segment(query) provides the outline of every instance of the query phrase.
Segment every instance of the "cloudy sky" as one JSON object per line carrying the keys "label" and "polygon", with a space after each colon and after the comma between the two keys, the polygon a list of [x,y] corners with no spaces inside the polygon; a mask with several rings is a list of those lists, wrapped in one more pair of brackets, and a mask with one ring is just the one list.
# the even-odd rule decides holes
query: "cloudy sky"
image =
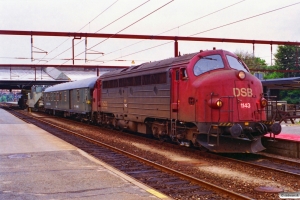
{"label": "cloudy sky", "polygon": [[[105,33],[114,34],[119,33],[128,34],[163,35],[243,39],[262,40],[300,41],[300,1],[292,0],[212,0],[208,1],[200,0],[96,0],[0,0],[0,30],[52,31],[65,32],[76,32]],[[88,38],[88,52],[87,56],[88,62],[85,63],[85,42],[83,37],[81,40],[76,40],[75,52],[76,58],[75,64],[98,65],[131,65],[132,59],[137,64],[172,57],[174,53],[174,43],[168,41],[140,40],[102,39]],[[35,64],[71,64],[72,50],[71,51],[72,38],[60,37],[43,37],[33,36],[34,51],[48,51],[47,55],[43,53],[33,53],[35,61],[31,61],[31,49],[30,36],[18,36],[0,35],[0,64],[12,64],[16,63]],[[179,51],[183,54],[214,48],[225,49],[233,52],[240,51],[252,53],[253,44],[242,44],[195,42],[187,42],[179,41]],[[270,64],[271,56],[270,45],[255,45],[255,55],[264,59]],[[276,53],[277,46],[273,46],[273,53]],[[105,54],[90,54],[93,52],[102,52]]]}

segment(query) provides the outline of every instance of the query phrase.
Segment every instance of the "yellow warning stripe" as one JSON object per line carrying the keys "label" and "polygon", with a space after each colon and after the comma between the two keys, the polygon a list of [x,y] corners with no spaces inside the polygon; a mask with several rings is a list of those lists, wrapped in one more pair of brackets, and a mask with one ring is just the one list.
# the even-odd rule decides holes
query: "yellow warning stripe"
{"label": "yellow warning stripe", "polygon": [[228,122],[229,123],[226,122],[224,123],[219,123],[219,126],[232,126],[232,124]]}
{"label": "yellow warning stripe", "polygon": [[262,123],[266,124],[270,124],[270,125],[274,123],[271,121],[262,121]]}
{"label": "yellow warning stripe", "polygon": [[159,198],[163,199],[168,198],[170,197],[164,195],[164,194],[161,193],[156,191],[157,190],[150,189],[146,191],[158,197]]}
{"label": "yellow warning stripe", "polygon": [[[225,122],[223,123],[219,123],[219,126],[232,126],[233,124],[229,122]],[[274,123],[271,121],[262,121],[260,122],[268,125],[272,125]],[[245,122],[245,125],[249,125],[249,122]]]}

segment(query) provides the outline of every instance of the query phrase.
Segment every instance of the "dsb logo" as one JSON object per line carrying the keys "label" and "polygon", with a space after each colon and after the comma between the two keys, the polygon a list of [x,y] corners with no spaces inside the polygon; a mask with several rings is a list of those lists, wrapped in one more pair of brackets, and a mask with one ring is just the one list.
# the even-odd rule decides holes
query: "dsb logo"
{"label": "dsb logo", "polygon": [[242,96],[243,97],[252,97],[253,93],[252,94],[252,89],[250,88],[233,88],[233,95],[236,97]]}

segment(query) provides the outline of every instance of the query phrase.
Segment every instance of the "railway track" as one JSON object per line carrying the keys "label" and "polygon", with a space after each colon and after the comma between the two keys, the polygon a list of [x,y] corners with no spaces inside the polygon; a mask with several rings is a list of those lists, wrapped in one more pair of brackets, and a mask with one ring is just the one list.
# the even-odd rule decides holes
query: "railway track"
{"label": "railway track", "polygon": [[271,170],[282,173],[296,176],[300,178],[300,162],[292,161],[293,160],[282,159],[261,154],[257,153],[259,154],[223,154],[224,157],[233,161],[242,163],[242,164],[254,166],[258,168],[264,169]]}
{"label": "railway track", "polygon": [[234,192],[183,173],[145,159],[112,146],[93,139],[86,136],[60,127],[45,121],[41,118],[36,118],[11,110],[9,111],[16,116],[43,129],[77,147],[97,158],[107,163],[121,171],[131,176],[149,186],[175,199],[251,199],[250,197]]}

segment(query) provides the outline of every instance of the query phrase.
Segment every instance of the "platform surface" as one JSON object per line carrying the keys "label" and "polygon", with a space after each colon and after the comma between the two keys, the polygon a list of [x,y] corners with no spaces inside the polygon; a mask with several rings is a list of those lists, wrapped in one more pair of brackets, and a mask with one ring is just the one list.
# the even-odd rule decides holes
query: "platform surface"
{"label": "platform surface", "polygon": [[169,199],[166,196],[144,185],[104,163],[95,159],[84,152],[45,131],[40,129],[32,124],[28,124],[10,114],[4,110],[0,108],[0,199],[40,199],[44,200],[53,199],[78,199],[83,200],[116,199],[132,200],[139,199],[143,200],[154,199]]}
{"label": "platform surface", "polygon": [[282,127],[282,130],[280,134],[275,137],[277,138],[296,141],[300,142],[300,125],[299,123],[295,124],[287,124],[281,123]]}

